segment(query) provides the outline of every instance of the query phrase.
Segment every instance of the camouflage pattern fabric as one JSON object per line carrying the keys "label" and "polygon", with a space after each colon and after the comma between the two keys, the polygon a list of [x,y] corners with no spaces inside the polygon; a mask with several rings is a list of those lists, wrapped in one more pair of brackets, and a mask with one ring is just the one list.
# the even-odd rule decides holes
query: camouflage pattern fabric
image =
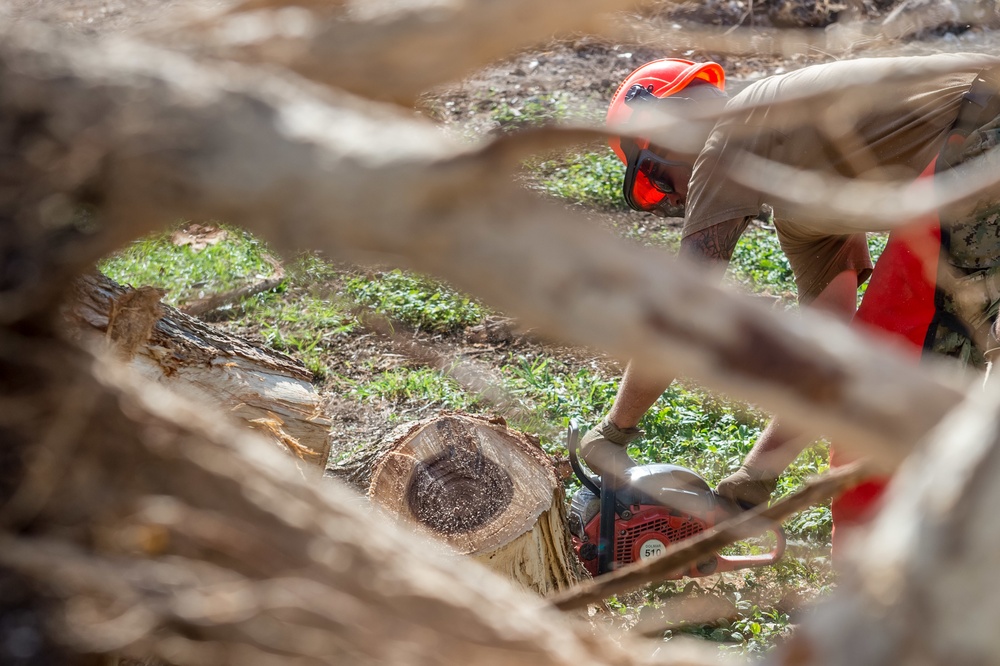
{"label": "camouflage pattern fabric", "polygon": [[[995,192],[991,192],[987,199],[979,203],[970,215],[953,219],[946,213],[942,213],[942,225],[950,231],[948,260],[951,265],[967,269],[984,269],[1000,265],[1000,203]],[[975,158],[984,159],[984,168],[992,168],[1000,154],[1000,150],[995,150],[1000,143],[1000,116],[972,133],[960,144],[950,149],[946,149],[943,156],[951,167]]]}
{"label": "camouflage pattern fabric", "polygon": [[941,289],[939,307],[945,315],[937,319],[929,341],[929,352],[958,359],[965,365],[984,370],[988,359],[985,353],[993,322],[1000,310],[1000,265],[987,269],[954,269],[964,274],[953,281],[950,289]]}
{"label": "camouflage pattern fabric", "polygon": [[[936,329],[929,334],[930,351],[958,359],[967,365],[977,368],[985,368],[987,360],[984,356],[993,323],[1000,308],[1000,200],[987,200],[979,204],[973,212],[963,217],[953,217],[942,211],[942,231],[949,236],[943,252],[942,273],[939,277],[940,294],[938,306],[943,315],[938,318]],[[972,133],[954,149],[943,151],[946,162],[951,166],[988,154],[994,158],[1000,155],[1000,116]]]}
{"label": "camouflage pattern fabric", "polygon": [[949,224],[950,246],[948,254],[948,262],[954,266],[966,269],[987,269],[1000,265],[1000,204],[978,212],[975,215]]}

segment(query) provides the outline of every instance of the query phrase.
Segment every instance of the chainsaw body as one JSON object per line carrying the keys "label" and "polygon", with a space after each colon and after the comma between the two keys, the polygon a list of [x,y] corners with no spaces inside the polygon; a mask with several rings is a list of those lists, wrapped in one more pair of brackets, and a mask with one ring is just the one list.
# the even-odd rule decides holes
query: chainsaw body
{"label": "chainsaw body", "polygon": [[[575,493],[570,503],[569,520],[574,550],[584,566],[595,576],[637,561],[661,555],[668,547],[700,534],[738,513],[740,509],[730,501],[717,495],[703,478],[689,469],[674,464],[652,464],[625,469],[619,488],[603,488],[600,477],[585,474],[578,460],[578,432],[571,426],[569,447],[572,466],[584,487]],[[777,544],[770,552],[762,555],[732,556],[713,554],[670,577],[698,577],[720,572],[772,564],[783,555],[785,541],[780,526],[775,526],[771,531],[777,536]]]}

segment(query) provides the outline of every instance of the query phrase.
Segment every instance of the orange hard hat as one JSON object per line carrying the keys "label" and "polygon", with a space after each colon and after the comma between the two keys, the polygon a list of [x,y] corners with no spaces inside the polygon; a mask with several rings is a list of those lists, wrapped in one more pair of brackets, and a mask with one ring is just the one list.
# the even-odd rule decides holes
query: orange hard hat
{"label": "orange hard hat", "polygon": [[[713,62],[697,63],[682,59],[666,58],[649,62],[634,70],[620,85],[612,98],[606,117],[606,123],[610,126],[622,126],[630,120],[635,110],[625,103],[631,99],[628,93],[636,86],[640,86],[644,92],[658,98],[674,96],[696,81],[703,81],[721,91],[725,90],[725,73],[721,66]],[[609,144],[621,160],[627,164],[626,155],[622,149],[619,137],[610,137]]]}

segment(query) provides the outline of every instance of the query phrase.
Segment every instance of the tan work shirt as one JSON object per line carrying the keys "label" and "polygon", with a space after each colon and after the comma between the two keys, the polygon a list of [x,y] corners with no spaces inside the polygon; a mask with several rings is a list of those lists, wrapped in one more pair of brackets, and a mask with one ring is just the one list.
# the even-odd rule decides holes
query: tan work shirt
{"label": "tan work shirt", "polygon": [[[786,74],[769,77],[747,87],[726,104],[727,117],[717,123],[694,166],[687,199],[683,236],[723,222],[758,215],[763,203],[772,206],[778,237],[795,275],[800,302],[811,302],[842,270],[857,270],[860,282],[868,279],[872,266],[864,234],[820,210],[796,211],[778,195],[765,195],[740,182],[739,170],[751,168],[744,157],[749,154],[789,167],[843,177],[878,180],[916,178],[940,150],[957,117],[960,104],[981,66],[865,88],[858,94],[845,93],[840,87],[885,75],[892,71],[920,71],[930,65],[946,69],[962,67],[957,54],[930,56],[857,59],[814,66]],[[786,102],[818,92],[822,94],[797,103]]]}

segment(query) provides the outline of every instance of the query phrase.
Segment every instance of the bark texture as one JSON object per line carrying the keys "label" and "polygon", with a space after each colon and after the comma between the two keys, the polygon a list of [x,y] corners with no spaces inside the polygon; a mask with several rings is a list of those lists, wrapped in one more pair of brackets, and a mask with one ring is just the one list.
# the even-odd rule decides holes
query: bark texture
{"label": "bark texture", "polygon": [[[548,336],[634,359],[651,373],[690,376],[715,389],[760,404],[808,434],[823,434],[891,469],[925,433],[961,400],[965,383],[912,366],[884,345],[863,338],[818,312],[775,313],[750,297],[714,285],[701,268],[617,240],[605,231],[583,225],[568,209],[539,201],[509,178],[527,152],[581,135],[545,129],[471,148],[450,142],[431,124],[394,109],[339,94],[325,94],[252,70],[203,67],[178,55],[127,41],[94,46],[21,26],[0,45],[0,57],[10,63],[0,74],[12,120],[33,118],[18,140],[65,145],[71,154],[52,162],[33,187],[67,191],[61,181],[81,182],[71,193],[101,192],[102,215],[98,233],[82,234],[71,228],[69,251],[44,258],[66,272],[116,244],[180,217],[235,220],[287,251],[312,248],[358,260],[374,250],[406,267],[441,277]],[[38,301],[28,295],[50,281],[29,282],[10,295],[29,311]],[[393,182],[393,197],[371,196],[367,183]],[[79,151],[96,165],[63,173]],[[36,205],[34,215],[50,210]]]}
{"label": "bark texture", "polygon": [[818,609],[814,619],[781,656],[782,663],[796,663],[804,652],[814,664],[993,664],[1000,660],[1000,637],[993,628],[1000,613],[995,572],[1000,563],[1000,533],[994,520],[1000,496],[1000,403],[997,383],[992,383],[983,394],[974,394],[932,433],[926,445],[899,470],[889,489],[884,508],[870,526],[857,533],[846,557],[845,572],[830,603]]}
{"label": "bark texture", "polygon": [[32,597],[55,607],[44,615],[48,644],[82,657],[61,663],[84,663],[87,654],[109,652],[156,657],[175,664],[315,664],[326,663],[649,664],[651,648],[606,641],[469,559],[441,556],[440,545],[377,518],[344,485],[315,476],[304,481],[291,460],[258,436],[219,420],[208,410],[135,375],[112,358],[97,358],[55,340],[13,340],[7,334],[0,349],[5,370],[4,404],[20,401],[31,409],[2,412],[5,451],[22,453],[20,467],[4,466],[0,568],[45,591]]}

